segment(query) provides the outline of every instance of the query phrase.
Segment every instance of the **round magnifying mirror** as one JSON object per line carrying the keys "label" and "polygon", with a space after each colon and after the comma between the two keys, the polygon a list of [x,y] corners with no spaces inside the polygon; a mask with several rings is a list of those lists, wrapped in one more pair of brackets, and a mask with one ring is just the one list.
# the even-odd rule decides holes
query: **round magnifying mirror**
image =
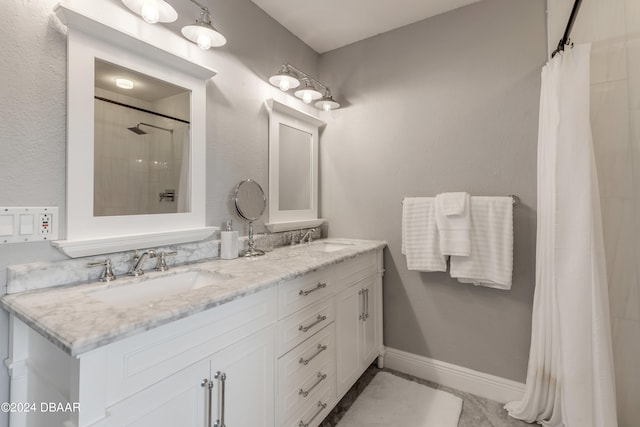
{"label": "round magnifying mirror", "polygon": [[266,207],[266,197],[262,188],[255,180],[247,179],[240,182],[236,187],[234,194],[234,202],[237,213],[243,218],[249,221],[248,249],[244,254],[245,257],[264,255],[264,251],[255,248],[255,244],[253,232],[253,222],[261,217]]}

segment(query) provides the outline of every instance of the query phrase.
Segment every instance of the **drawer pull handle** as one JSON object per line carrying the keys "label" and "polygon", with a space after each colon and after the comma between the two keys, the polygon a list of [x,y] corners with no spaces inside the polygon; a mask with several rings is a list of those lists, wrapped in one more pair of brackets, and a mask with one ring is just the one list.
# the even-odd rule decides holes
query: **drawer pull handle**
{"label": "drawer pull handle", "polygon": [[319,323],[327,319],[327,315],[318,315],[315,321],[309,325],[305,326],[300,325],[299,327],[299,331],[306,332],[312,328]]}
{"label": "drawer pull handle", "polygon": [[299,391],[299,395],[304,396],[302,397],[307,397],[310,392],[324,380],[327,378],[327,374],[323,374],[319,371],[317,375],[318,380],[307,390],[305,391],[301,388]]}
{"label": "drawer pull handle", "polygon": [[212,399],[212,394],[213,382],[206,378],[201,381],[201,387],[206,388],[207,397],[206,400],[206,413],[205,411],[206,426],[210,426],[211,424]]}
{"label": "drawer pull handle", "polygon": [[307,423],[305,423],[301,420],[298,425],[300,427],[309,427],[309,426],[313,421],[327,406],[327,404],[320,401],[319,401],[317,405],[319,409],[311,418]]}
{"label": "drawer pull handle", "polygon": [[326,282],[319,282],[315,287],[309,290],[300,290],[299,293],[300,296],[306,296],[316,291],[321,289],[326,288],[327,285]]}
{"label": "drawer pull handle", "polygon": [[317,348],[318,350],[316,353],[307,359],[304,359],[302,356],[299,360],[299,363],[306,366],[307,364],[321,353],[327,349],[327,345],[318,344]]}
{"label": "drawer pull handle", "polygon": [[359,319],[363,321],[367,320],[366,319],[365,310],[365,291],[366,290],[362,289],[357,294],[362,296],[362,310],[359,316]]}

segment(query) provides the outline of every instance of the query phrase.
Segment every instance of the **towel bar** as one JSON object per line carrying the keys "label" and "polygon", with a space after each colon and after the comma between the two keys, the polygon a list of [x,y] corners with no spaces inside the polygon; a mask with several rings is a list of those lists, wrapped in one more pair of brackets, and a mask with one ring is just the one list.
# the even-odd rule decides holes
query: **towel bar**
{"label": "towel bar", "polygon": [[[509,195],[512,199],[512,203],[514,207],[518,206],[520,203],[520,198],[516,195]],[[402,199],[401,203],[403,203],[406,196]]]}

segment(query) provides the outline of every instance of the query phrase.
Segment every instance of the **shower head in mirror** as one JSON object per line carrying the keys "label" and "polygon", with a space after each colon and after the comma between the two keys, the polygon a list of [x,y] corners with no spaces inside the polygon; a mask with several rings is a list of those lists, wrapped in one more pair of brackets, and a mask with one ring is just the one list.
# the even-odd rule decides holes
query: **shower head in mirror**
{"label": "shower head in mirror", "polygon": [[136,125],[137,126],[129,127],[127,129],[139,135],[149,134],[148,133],[139,127],[142,125],[150,127],[157,129],[163,130],[168,132],[173,133],[173,129],[165,128],[158,126],[146,123],[141,122]]}
{"label": "shower head in mirror", "polygon": [[132,127],[128,127],[128,129],[138,135],[143,135],[148,133],[140,128],[140,124],[137,125]]}

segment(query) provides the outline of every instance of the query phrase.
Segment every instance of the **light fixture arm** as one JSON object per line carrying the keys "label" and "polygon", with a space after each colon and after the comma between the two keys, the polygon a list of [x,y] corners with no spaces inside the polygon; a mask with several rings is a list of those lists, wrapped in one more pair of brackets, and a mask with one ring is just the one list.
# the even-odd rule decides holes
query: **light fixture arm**
{"label": "light fixture arm", "polygon": [[[310,82],[314,86],[318,86],[326,93],[330,94],[330,90],[328,87],[306,73],[294,66],[286,62],[283,66],[296,73],[298,78],[301,80],[306,80]],[[195,0],[190,0],[193,1]]]}

